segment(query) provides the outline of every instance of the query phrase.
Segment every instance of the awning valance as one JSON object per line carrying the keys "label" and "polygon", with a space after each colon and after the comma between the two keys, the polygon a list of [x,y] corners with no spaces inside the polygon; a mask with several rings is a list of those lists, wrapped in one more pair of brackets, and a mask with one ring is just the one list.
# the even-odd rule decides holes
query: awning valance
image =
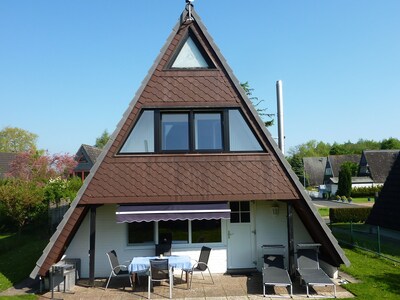
{"label": "awning valance", "polygon": [[149,205],[121,205],[117,208],[116,215],[117,223],[145,222],[159,221],[180,220],[199,220],[204,219],[208,220],[215,219],[230,219],[230,209],[227,203],[208,203],[206,204],[171,204]]}

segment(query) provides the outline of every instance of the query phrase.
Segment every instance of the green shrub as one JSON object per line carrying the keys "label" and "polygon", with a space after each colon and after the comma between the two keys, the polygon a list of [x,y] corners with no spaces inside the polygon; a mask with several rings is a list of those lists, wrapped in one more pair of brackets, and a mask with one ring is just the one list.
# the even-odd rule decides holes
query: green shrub
{"label": "green shrub", "polygon": [[374,197],[377,192],[379,193],[381,191],[382,187],[383,186],[376,186],[372,187],[372,186],[370,187],[358,187],[352,188],[351,195],[351,197],[356,198],[370,197]]}
{"label": "green shrub", "polygon": [[370,213],[372,208],[370,207],[361,207],[357,208],[331,208],[329,212],[330,222],[333,223],[347,223],[351,222],[355,223],[360,222],[365,222],[367,219]]}

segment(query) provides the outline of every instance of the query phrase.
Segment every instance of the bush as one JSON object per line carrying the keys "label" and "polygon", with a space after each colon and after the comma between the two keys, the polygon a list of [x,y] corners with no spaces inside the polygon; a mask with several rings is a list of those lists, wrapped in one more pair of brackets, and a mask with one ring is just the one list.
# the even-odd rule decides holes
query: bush
{"label": "bush", "polygon": [[375,195],[375,193],[380,192],[382,188],[382,186],[375,186],[373,187],[356,187],[352,189],[351,193],[351,197],[355,198],[370,197],[374,197]]}
{"label": "bush", "polygon": [[329,215],[331,224],[332,223],[345,223],[354,222],[352,223],[362,222],[362,223],[366,221],[372,209],[371,207],[361,207],[359,208],[330,208]]}

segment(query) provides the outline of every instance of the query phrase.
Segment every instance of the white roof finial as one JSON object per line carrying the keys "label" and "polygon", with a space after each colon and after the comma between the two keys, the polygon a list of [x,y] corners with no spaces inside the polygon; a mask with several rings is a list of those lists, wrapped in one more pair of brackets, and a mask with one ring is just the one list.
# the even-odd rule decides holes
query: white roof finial
{"label": "white roof finial", "polygon": [[192,21],[194,20],[192,16],[192,12],[193,4],[191,4],[195,1],[193,0],[185,0],[186,4],[186,9],[188,12],[188,16],[186,20],[187,21]]}

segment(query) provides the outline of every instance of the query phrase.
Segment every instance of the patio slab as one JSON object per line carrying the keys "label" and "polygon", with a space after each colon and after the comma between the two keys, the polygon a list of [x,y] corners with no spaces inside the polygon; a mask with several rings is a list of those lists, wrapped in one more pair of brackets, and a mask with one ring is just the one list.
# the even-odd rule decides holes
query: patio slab
{"label": "patio slab", "polygon": [[[262,292],[262,277],[260,273],[253,273],[246,275],[237,275],[215,274],[213,276],[215,284],[212,284],[210,277],[205,274],[204,280],[200,274],[193,277],[192,290],[187,290],[186,282],[180,280],[179,276],[175,275],[175,279],[173,293],[173,299],[200,300],[198,299],[217,300],[267,299],[275,299],[268,296],[264,298]],[[71,291],[66,293],[54,292],[54,298],[59,299],[115,299],[119,300],[132,299],[147,299],[147,281],[142,278],[141,283],[132,290],[130,286],[127,278],[112,278],[109,287],[105,291],[106,279],[96,279],[94,288],[89,285],[87,280],[80,280],[77,284]],[[151,299],[169,299],[169,288],[167,283],[162,283],[154,286],[154,290],[151,294]],[[307,299],[305,287],[299,285],[298,280],[295,280],[293,288],[294,299]],[[332,287],[319,287],[314,289],[310,289],[310,293],[314,296],[322,296],[320,297],[332,296]],[[354,297],[351,293],[346,290],[337,282],[337,298],[350,298]],[[277,287],[274,292],[278,295],[288,295],[287,289],[281,287]],[[51,292],[47,292],[41,295],[39,299],[51,299]],[[267,293],[273,293],[272,288],[267,288]]]}

